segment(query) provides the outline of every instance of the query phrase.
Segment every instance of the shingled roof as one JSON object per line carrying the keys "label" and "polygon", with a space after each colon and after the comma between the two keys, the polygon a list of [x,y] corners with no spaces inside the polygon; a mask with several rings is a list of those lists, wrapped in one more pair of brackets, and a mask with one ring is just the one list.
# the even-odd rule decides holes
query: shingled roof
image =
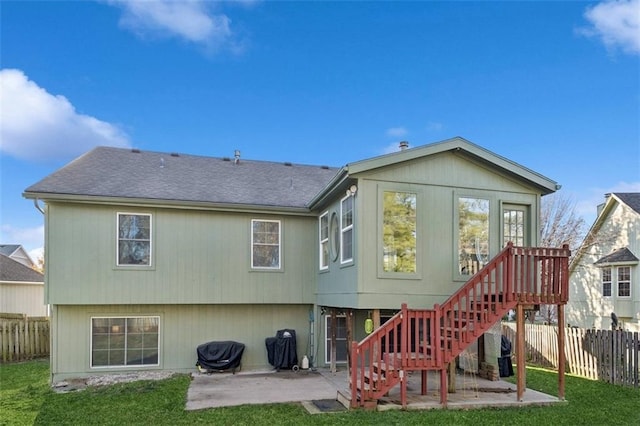
{"label": "shingled roof", "polygon": [[620,193],[616,192],[615,195],[617,197],[631,208],[636,212],[640,214],[640,193]]}
{"label": "shingled roof", "polygon": [[0,254],[0,281],[21,282],[44,282],[43,274],[42,274],[3,254]]}
{"label": "shingled roof", "polygon": [[626,247],[617,250],[612,253],[601,258],[597,260],[594,264],[598,265],[616,263],[627,263],[625,262],[633,263],[638,262],[639,259]]}
{"label": "shingled roof", "polygon": [[25,196],[32,198],[68,198],[73,199],[118,198],[172,202],[275,207],[282,208],[306,209],[309,201],[329,183],[340,169],[323,166],[314,166],[251,160],[208,157],[165,153],[106,147],[97,147],[25,190]]}

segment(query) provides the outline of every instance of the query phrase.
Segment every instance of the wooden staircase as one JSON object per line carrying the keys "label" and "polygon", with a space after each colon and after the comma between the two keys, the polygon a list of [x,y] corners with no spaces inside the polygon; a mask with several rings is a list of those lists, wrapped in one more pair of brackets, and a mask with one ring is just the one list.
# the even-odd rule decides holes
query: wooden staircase
{"label": "wooden staircase", "polygon": [[566,245],[562,248],[534,248],[514,247],[510,242],[501,252],[442,304],[428,310],[408,309],[406,302],[397,314],[362,341],[352,343],[350,354],[350,373],[351,407],[371,407],[392,388],[399,385],[402,406],[406,408],[407,386],[407,374],[412,371],[421,371],[423,380],[422,393],[426,394],[426,371],[433,370],[440,371],[440,403],[446,404],[447,393],[446,370],[459,354],[505,315],[520,304],[529,308],[539,304],[550,304],[563,305],[568,301],[568,267],[570,251]]}

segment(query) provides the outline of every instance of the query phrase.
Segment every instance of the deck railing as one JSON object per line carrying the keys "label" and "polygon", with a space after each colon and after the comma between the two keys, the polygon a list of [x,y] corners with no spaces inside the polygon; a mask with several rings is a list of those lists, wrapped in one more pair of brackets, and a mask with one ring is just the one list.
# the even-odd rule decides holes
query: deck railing
{"label": "deck railing", "polygon": [[406,371],[419,370],[442,370],[472,342],[502,318],[507,312],[518,304],[565,304],[568,299],[568,263],[570,252],[566,244],[562,249],[552,248],[531,248],[515,247],[509,242],[505,248],[441,305],[437,305],[431,310],[408,309],[406,304],[402,305],[401,311],[359,343],[353,341],[351,349],[351,381],[352,405],[362,405],[365,401],[377,399],[401,381]]}

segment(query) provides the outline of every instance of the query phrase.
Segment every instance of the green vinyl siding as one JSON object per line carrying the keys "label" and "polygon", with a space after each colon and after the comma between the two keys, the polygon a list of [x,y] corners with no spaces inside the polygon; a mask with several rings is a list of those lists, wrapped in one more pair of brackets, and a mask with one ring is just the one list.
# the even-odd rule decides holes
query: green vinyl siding
{"label": "green vinyl siding", "polygon": [[[206,211],[125,207],[127,212],[150,214],[153,219],[151,267],[116,266],[116,215],[122,208],[92,205],[51,203],[48,207],[47,247],[48,303],[83,304],[190,303],[313,303],[316,283],[317,265],[311,259],[317,259],[317,217],[263,215]],[[260,271],[251,269],[251,219],[281,220],[281,268],[276,271]],[[303,263],[298,259],[310,259]]]}
{"label": "green vinyl siding", "polygon": [[[265,338],[275,336],[277,330],[287,328],[296,330],[298,356],[300,360],[309,346],[309,315],[312,305],[133,305],[126,306],[102,305],[74,306],[58,305],[52,311],[53,346],[51,352],[51,372],[54,381],[68,377],[80,377],[92,374],[104,373],[107,368],[111,372],[125,372],[129,370],[166,370],[180,372],[192,372],[197,360],[196,349],[198,345],[212,341],[223,341],[232,340],[245,344],[245,350],[242,357],[242,370],[264,370],[273,368],[268,363],[265,345]],[[150,317],[159,318],[159,357],[157,366],[138,366],[91,367],[91,329],[92,319],[105,317],[121,318]]]}
{"label": "green vinyl siding", "polygon": [[[368,309],[396,309],[404,302],[415,308],[432,308],[434,303],[441,303],[460,287],[462,278],[457,272],[457,197],[474,197],[488,199],[491,213],[489,226],[490,256],[494,256],[501,248],[501,206],[505,203],[527,206],[532,212],[528,240],[537,244],[540,191],[507,174],[498,172],[477,161],[453,152],[444,153],[378,169],[368,170],[353,176],[357,181],[355,228],[355,267],[348,271],[331,263],[328,272],[318,274],[318,304],[322,305]],[[409,192],[417,194],[416,247],[417,274],[391,274],[383,271],[380,265],[383,259],[382,202],[380,198],[385,191]],[[328,210],[336,209],[335,203]]]}

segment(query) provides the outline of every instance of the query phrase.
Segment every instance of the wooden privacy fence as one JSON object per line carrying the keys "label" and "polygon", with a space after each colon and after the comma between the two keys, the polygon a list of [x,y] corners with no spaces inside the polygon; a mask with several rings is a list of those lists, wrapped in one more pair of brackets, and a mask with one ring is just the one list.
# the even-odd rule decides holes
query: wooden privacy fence
{"label": "wooden privacy fence", "polygon": [[1,362],[21,361],[38,357],[44,357],[49,356],[50,346],[50,323],[48,317],[29,317],[19,314],[0,314],[0,342]]}
{"label": "wooden privacy fence", "polygon": [[[566,371],[571,374],[591,379],[604,381],[612,384],[639,387],[640,365],[640,337],[638,332],[631,332],[619,330],[601,330],[570,328],[565,328],[565,339]],[[557,326],[553,326],[534,324],[525,324],[526,353],[525,357],[528,362],[545,367],[558,368]],[[503,323],[503,334],[513,342],[516,338],[516,325],[512,323]]]}

